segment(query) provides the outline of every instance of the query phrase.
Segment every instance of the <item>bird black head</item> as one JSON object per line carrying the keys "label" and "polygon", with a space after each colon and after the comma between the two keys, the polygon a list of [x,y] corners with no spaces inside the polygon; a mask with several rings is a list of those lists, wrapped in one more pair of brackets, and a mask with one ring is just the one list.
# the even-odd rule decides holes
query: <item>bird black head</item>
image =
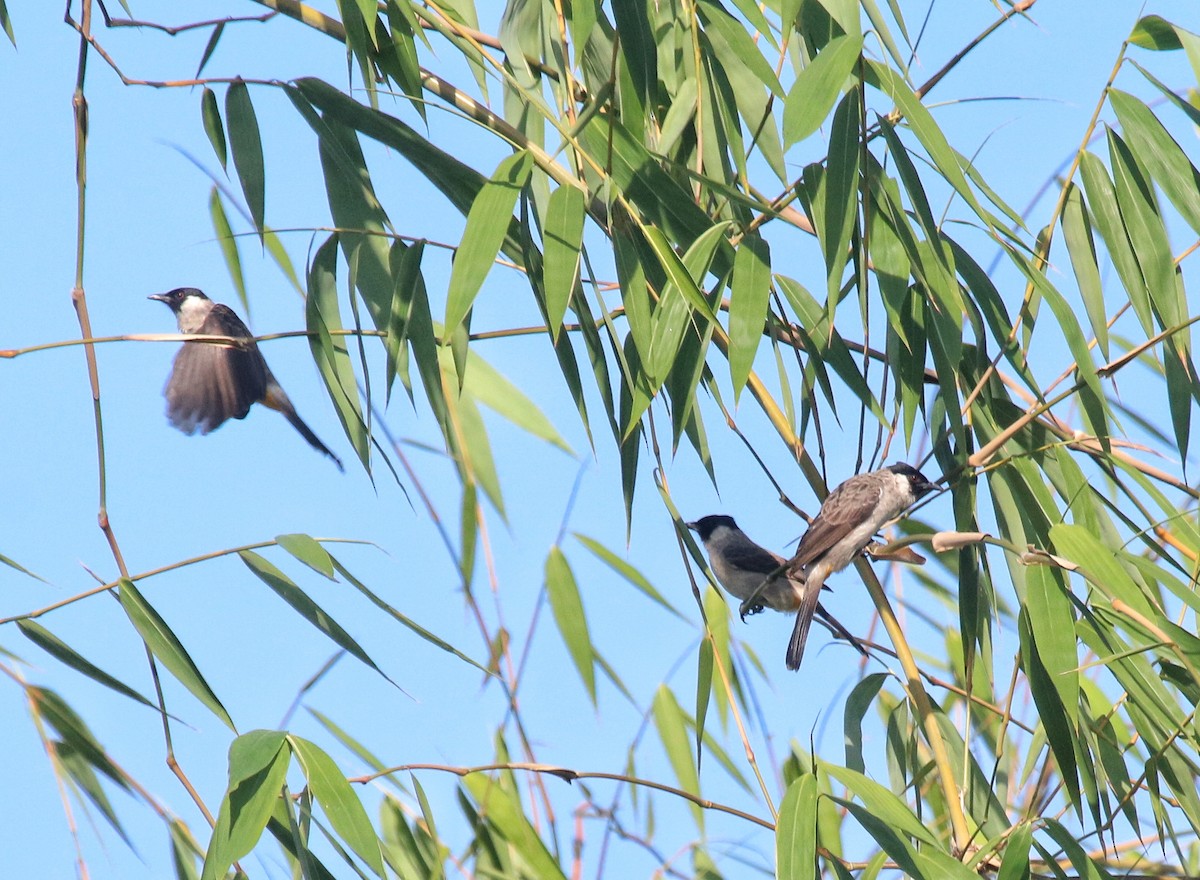
{"label": "bird black head", "polygon": [[150,295],[148,298],[162,302],[166,304],[176,313],[183,303],[190,297],[195,297],[200,299],[207,300],[208,298],[203,292],[195,288],[184,287],[174,289],[168,292]]}
{"label": "bird black head", "polygon": [[920,472],[906,463],[898,463],[885,468],[893,473],[907,478],[915,500],[937,488],[935,484],[931,482]]}
{"label": "bird black head", "polygon": [[687,523],[688,528],[697,532],[702,541],[707,541],[716,529],[723,526],[730,529],[738,529],[737,525],[732,517],[725,515],[708,515],[696,521]]}

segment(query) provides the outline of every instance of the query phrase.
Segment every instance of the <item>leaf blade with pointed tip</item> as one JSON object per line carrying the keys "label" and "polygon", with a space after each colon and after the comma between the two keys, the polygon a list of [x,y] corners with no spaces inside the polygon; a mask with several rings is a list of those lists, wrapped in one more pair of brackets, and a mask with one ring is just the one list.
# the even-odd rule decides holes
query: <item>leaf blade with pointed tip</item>
{"label": "leaf blade with pointed tip", "polygon": [[226,96],[226,121],[229,134],[229,142],[238,178],[257,231],[261,237],[265,224],[265,169],[260,131],[251,98],[246,84],[239,79],[229,86]]}
{"label": "leaf blade with pointed tip", "polygon": [[586,616],[578,586],[567,560],[560,547],[553,546],[545,561],[545,578],[550,605],[558,628],[574,664],[584,683],[593,704],[596,705],[595,658]]}
{"label": "leaf blade with pointed tip", "polygon": [[334,643],[390,681],[388,677],[349,633],[294,582],[262,556],[248,550],[237,553],[245,565],[266,585],[306,620]]}
{"label": "leaf blade with pointed tip", "polygon": [[231,718],[180,641],[159,614],[145,599],[130,580],[122,579],[118,594],[122,607],[141,637],[155,657],[204,705],[224,723],[236,732],[236,727]]}
{"label": "leaf blade with pointed tip", "polygon": [[448,336],[461,325],[472,305],[508,233],[517,198],[529,179],[533,166],[532,158],[527,151],[519,151],[501,161],[493,176],[481,189],[471,205],[460,245],[455,257],[449,281],[444,326],[444,333]]}

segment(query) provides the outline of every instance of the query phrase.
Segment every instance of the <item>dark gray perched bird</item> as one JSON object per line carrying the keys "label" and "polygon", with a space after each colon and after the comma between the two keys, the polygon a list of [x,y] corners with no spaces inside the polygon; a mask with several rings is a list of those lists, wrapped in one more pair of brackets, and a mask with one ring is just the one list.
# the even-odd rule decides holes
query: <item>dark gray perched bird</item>
{"label": "dark gray perched bird", "polygon": [[[765,606],[784,613],[795,612],[800,606],[805,587],[803,580],[794,583],[784,572],[785,559],[753,542],[737,525],[732,517],[725,515],[710,515],[686,524],[690,530],[696,531],[708,554],[713,573],[724,588],[733,596],[742,600],[753,599],[750,609],[741,613],[757,613]],[[818,604],[815,611],[840,635],[865,655],[865,650],[858,641]]]}
{"label": "dark gray perched bird", "polygon": [[164,392],[167,402],[167,414],[172,425],[189,435],[197,431],[206,435],[231,418],[243,419],[256,401],[280,412],[311,446],[330,457],[340,470],[344,470],[340,459],[321,442],[301,418],[268,367],[248,328],[232,309],[209,299],[202,291],[194,288],[177,288],[166,293],[154,294],[148,298],[167,304],[176,316],[180,333],[223,336],[245,340],[240,346],[218,343],[185,343],[177,354]]}
{"label": "dark gray perched bird", "polygon": [[[787,563],[786,573],[792,583],[803,582],[796,621],[786,654],[787,669],[799,669],[813,615],[817,609],[819,592],[829,575],[843,569],[862,553],[877,532],[936,486],[909,464],[899,463],[878,470],[849,478],[830,493],[799,543],[796,553]],[[742,615],[753,612],[755,596],[748,596],[740,608]]]}

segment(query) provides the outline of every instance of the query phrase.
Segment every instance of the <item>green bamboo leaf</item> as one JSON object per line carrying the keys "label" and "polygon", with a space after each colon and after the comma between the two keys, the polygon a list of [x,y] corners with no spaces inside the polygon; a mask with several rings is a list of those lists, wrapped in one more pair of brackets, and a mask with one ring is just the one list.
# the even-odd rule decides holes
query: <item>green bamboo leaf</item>
{"label": "green bamboo leaf", "polygon": [[586,206],[583,190],[564,185],[557,188],[550,197],[545,221],[543,281],[546,301],[547,321],[553,340],[557,344],[567,307],[580,277],[580,258]]}
{"label": "green bamboo leaf", "polygon": [[229,784],[222,802],[205,859],[202,880],[222,880],[232,863],[249,854],[256,846],[282,792],[291,755],[284,733],[257,729],[234,740],[229,749]]}
{"label": "green bamboo leaf", "polygon": [[1064,826],[1055,819],[1048,817],[1042,817],[1039,823],[1061,850],[1051,860],[1057,862],[1063,853],[1069,860],[1077,876],[1091,880],[1116,880],[1101,864],[1089,857],[1074,835]]}
{"label": "green bamboo leaf", "polygon": [[1122,139],[1110,130],[1108,134],[1111,162],[1118,203],[1127,234],[1152,303],[1163,327],[1177,326],[1187,318],[1188,309],[1181,287],[1175,283],[1176,269],[1164,222],[1159,213],[1154,192],[1144,168]]}
{"label": "green bamboo leaf", "polygon": [[863,46],[863,37],[843,35],[830,40],[808,66],[801,71],[787,95],[783,116],[784,147],[788,148],[816,132],[831,111],[859,59]]}
{"label": "green bamboo leaf", "polygon": [[[1185,332],[1166,340],[1162,357],[1166,384],[1167,396],[1177,448],[1183,461],[1188,457],[1193,403],[1200,403],[1200,382],[1193,362],[1187,350],[1187,337]],[[1182,274],[1176,274],[1177,286],[1182,293]]]}
{"label": "green bamboo leaf", "polygon": [[367,306],[376,329],[386,328],[395,284],[391,271],[389,239],[392,228],[386,213],[376,194],[361,146],[353,130],[330,120],[322,120],[318,132],[319,153],[330,212],[338,231],[337,239],[344,257],[354,268],[353,281]]}
{"label": "green bamboo leaf", "polygon": [[[495,780],[481,774],[471,774],[463,779],[462,784],[470,792],[476,803],[486,807],[487,822],[512,846],[514,851],[527,866],[529,875],[544,880],[567,880],[558,862],[524,813],[519,799],[506,787]],[[519,876],[515,870],[496,872],[496,876]],[[487,826],[478,818],[472,826],[479,830]],[[494,846],[487,848],[493,851],[507,849]]]}
{"label": "green bamboo leaf", "polygon": [[939,844],[935,835],[910,809],[907,804],[892,792],[873,780],[851,769],[823,763],[821,767],[850,790],[877,819],[895,830],[916,840],[937,848]]}
{"label": "green bamboo leaf", "polygon": [[1134,154],[1160,186],[1163,192],[1195,232],[1200,233],[1200,174],[1185,152],[1147,105],[1128,93],[1111,88],[1107,94]]}
{"label": "green bamboo leaf", "polygon": [[1025,599],[1035,647],[1073,727],[1078,724],[1079,687],[1078,658],[1074,626],[1075,616],[1068,586],[1060,572],[1047,566],[1035,566],[1028,574]]}
{"label": "green bamboo leaf", "polygon": [[860,140],[860,91],[852,88],[843,98],[834,114],[824,178],[824,208],[820,215],[825,222],[817,227],[817,233],[822,242],[827,268],[828,292],[831,311],[838,298],[849,255],[850,243],[857,221],[861,153]]}
{"label": "green bamboo leaf", "polygon": [[1082,193],[1075,184],[1068,182],[1061,223],[1076,282],[1097,343],[1106,360],[1110,357],[1106,311],[1095,245],[1092,237],[1090,217]]}
{"label": "green bamboo leaf", "polygon": [[1173,25],[1159,15],[1149,15],[1141,18],[1137,21],[1129,37],[1129,42],[1139,47],[1155,51],[1169,51],[1181,49],[1182,45]]}
{"label": "green bamboo leaf", "polygon": [[552,547],[545,563],[545,580],[549,600],[560,634],[595,706],[596,702],[594,651],[587,625],[587,619],[578,587],[567,560],[558,545]]}
{"label": "green bamboo leaf", "polygon": [[367,812],[353,791],[350,784],[332,759],[315,744],[295,735],[289,735],[288,739],[300,763],[311,791],[337,835],[380,877],[385,876],[382,855]]}
{"label": "green bamboo leaf", "polygon": [[809,772],[791,782],[780,805],[776,826],[776,877],[782,880],[816,880],[819,876],[817,861],[817,778]]}
{"label": "green bamboo leaf", "polygon": [[862,723],[864,716],[875,700],[888,677],[885,673],[874,673],[865,677],[856,684],[847,698],[844,710],[844,737],[847,767],[859,773],[865,773],[865,764],[862,752],[863,738]]}
{"label": "green bamboo leaf", "polygon": [[68,748],[88,766],[99,771],[124,790],[131,791],[131,786],[125,773],[111,761],[103,747],[84,721],[54,690],[37,687],[29,687],[26,692],[39,717],[53,729],[61,739],[55,748]]}
{"label": "green bamboo leaf", "polygon": [[338,235],[330,236],[318,250],[312,261],[309,273],[306,315],[310,350],[344,429],[364,467],[369,464],[370,440],[359,401],[355,374],[347,349],[345,336],[334,337],[329,331],[342,329],[337,294],[336,272]]}
{"label": "green bamboo leaf", "polygon": [[997,875],[997,880],[1030,880],[1031,875],[1030,871],[1029,852],[1032,841],[1032,832],[1028,822],[1019,823],[1008,838],[1005,846],[1003,859]]}
{"label": "green bamboo leaf", "polygon": [[719,62],[728,70],[733,68],[744,69],[749,76],[739,78],[745,81],[752,81],[763,86],[775,97],[782,99],[785,93],[763,52],[745,26],[713,0],[701,0],[696,8],[715,55]]}
{"label": "green bamboo leaf", "polygon": [[65,740],[53,743],[55,759],[62,772],[55,775],[65,776],[65,781],[88,799],[100,812],[121,839],[133,849],[133,844],[120,822],[119,818],[106,793],[100,778],[85,757],[76,751],[75,747]]}
{"label": "green bamboo leaf", "polygon": [[0,563],[9,567],[25,575],[46,584],[50,584],[45,579],[34,573],[4,554],[0,554]]}
{"label": "green bamboo leaf", "polygon": [[[1041,658],[1031,625],[1029,608],[1023,608],[1018,618],[1022,663],[1044,735],[1058,764],[1057,769],[1071,803],[1079,807],[1081,792],[1075,744],[1075,730],[1061,698],[1062,692]],[[1043,593],[1049,592],[1040,582],[1046,577],[1042,567],[1031,567],[1027,579],[1027,590]],[[1052,650],[1056,644],[1051,640],[1047,644]],[[1035,603],[1042,604],[1035,596]],[[1031,750],[1031,758],[1036,754]]]}
{"label": "green bamboo leaf", "polygon": [[384,601],[361,581],[348,571],[335,557],[333,563],[338,573],[376,606],[420,637],[437,647],[455,656],[486,674],[488,670],[484,666],[429,630],[414,621]]}
{"label": "green bamboo leaf", "polygon": [[391,44],[380,56],[381,67],[385,67],[415,109],[425,120],[426,116],[426,104],[421,98],[422,91],[420,61],[415,38],[419,34],[426,47],[430,45],[412,10],[407,4],[389,3],[387,7],[387,15],[390,28]]}
{"label": "green bamboo leaf", "polygon": [[1148,335],[1154,333],[1149,295],[1120,213],[1115,186],[1102,161],[1090,151],[1080,153],[1080,172],[1092,218],[1104,242],[1110,258],[1143,329]]}
{"label": "green bamboo leaf", "polygon": [[[804,287],[792,279],[784,276],[776,275],[774,280],[794,310],[811,343],[809,363],[820,375],[824,373],[826,365],[832,366],[837,374],[861,403],[868,408],[883,424],[888,424],[888,419],[842,338],[829,319],[829,315]],[[828,398],[832,404],[834,394],[825,377]]]}
{"label": "green bamboo leaf", "polygon": [[132,581],[123,578],[120,583],[119,596],[122,607],[143,640],[154,655],[198,700],[224,723],[236,732],[234,723],[179,640],[164,620],[135,587]]}
{"label": "green bamboo leaf", "polygon": [[959,163],[957,156],[929,111],[898,73],[878,62],[868,61],[869,69],[877,78],[881,89],[892,98],[926,151],[939,174],[989,227],[993,225],[993,220],[978,202]]}
{"label": "green bamboo leaf", "polygon": [[518,151],[502,161],[491,179],[479,193],[470,209],[461,242],[455,257],[448,288],[444,332],[448,335],[463,322],[485,279],[508,232],[517,198],[529,180],[533,165],[532,157],[525,151]]}
{"label": "green bamboo leaf", "polygon": [[220,111],[215,93],[206,86],[202,94],[202,121],[206,134],[223,169],[227,169],[227,147],[223,125],[220,115]]}
{"label": "green bamboo leaf", "polygon": [[257,230],[261,237],[265,222],[265,171],[261,138],[256,116],[247,86],[238,78],[227,90],[225,108],[229,139],[235,167],[244,196]]}
{"label": "green bamboo leaf", "polygon": [[690,322],[691,310],[685,297],[676,284],[668,282],[654,309],[649,344],[643,358],[643,364],[652,388],[657,392],[665,381],[675,361]]}
{"label": "green bamboo leaf", "polygon": [[[688,264],[679,257],[662,231],[653,226],[643,226],[642,231],[670,283],[677,287],[691,307],[712,324],[718,323],[711,305],[700,290]],[[726,228],[724,224],[707,228],[690,243],[686,253],[706,268],[719,251],[720,238]],[[704,277],[702,272],[698,277]]]}
{"label": "green bamboo leaf", "polygon": [[695,718],[695,740],[698,765],[703,757],[703,745],[705,741],[705,722],[712,693],[714,657],[713,645],[710,639],[702,638],[699,644],[697,660],[696,707]]}
{"label": "green bamboo leaf", "polygon": [[338,646],[387,679],[391,681],[352,637],[293,581],[263,557],[251,551],[243,550],[238,555],[252,572],[307,621]]}
{"label": "green bamboo leaf", "polygon": [[0,0],[0,26],[14,47],[16,47],[15,36],[12,26],[11,18],[8,12],[6,4],[4,0]]}
{"label": "green bamboo leaf", "polygon": [[729,310],[729,362],[735,403],[749,376],[757,349],[764,335],[769,303],[771,280],[771,257],[768,243],[757,235],[751,235],[743,240],[736,253]]}
{"label": "green bamboo leaf", "polygon": [[275,537],[276,544],[302,563],[332,581],[336,581],[332,556],[327,552],[321,544],[307,534],[298,533],[279,535]]}
{"label": "green bamboo leaf", "polygon": [[264,240],[269,254],[297,293],[303,293],[303,287],[290,257],[280,239],[279,235],[268,227],[264,235]]}
{"label": "green bamboo leaf", "polygon": [[93,664],[47,629],[33,620],[16,620],[17,627],[25,637],[63,663],[104,686],[118,693],[157,711],[159,707],[130,687]]}
{"label": "green bamboo leaf", "polygon": [[[686,717],[672,692],[664,685],[660,685],[653,700],[653,712],[656,729],[672,768],[681,787],[697,797],[700,793],[699,779],[689,740]],[[696,803],[689,802],[697,825],[702,833],[705,825],[703,811]]]}
{"label": "green bamboo leaf", "polygon": [[560,449],[574,457],[575,453],[536,404],[485,360],[471,349],[469,355],[464,387],[480,402],[520,428]]}
{"label": "green bamboo leaf", "polygon": [[229,222],[218,187],[213,186],[210,192],[209,206],[215,237],[219,245],[233,284],[245,314],[249,315],[249,303],[237,239]]}
{"label": "green bamboo leaf", "polygon": [[1142,615],[1148,617],[1156,616],[1158,611],[1154,603],[1144,594],[1112,548],[1082,525],[1061,523],[1050,527],[1050,537],[1055,553],[1079,564],[1081,573],[1110,600],[1121,600]]}
{"label": "green bamboo leaf", "polygon": [[682,620],[686,619],[638,570],[594,539],[577,532],[573,536],[598,558],[646,596]]}
{"label": "green bamboo leaf", "polygon": [[[474,398],[464,391],[453,404],[455,423],[458,431],[457,439],[461,444],[457,451],[461,457],[460,465],[466,482],[477,482],[503,519],[505,510],[498,474],[489,438],[480,412]],[[447,371],[449,356],[443,356],[444,376]],[[453,380],[447,375],[446,383]]]}
{"label": "green bamboo leaf", "polygon": [[[660,161],[622,125],[614,120],[606,119],[604,125],[595,124],[586,128],[581,134],[583,144],[591,154],[606,157],[606,168],[614,187],[635,205],[640,213],[644,227],[659,230],[670,240],[686,248],[713,225],[713,219],[697,205],[690,192],[663,169]],[[732,249],[719,249],[715,256],[713,274],[721,277],[732,267]]]}

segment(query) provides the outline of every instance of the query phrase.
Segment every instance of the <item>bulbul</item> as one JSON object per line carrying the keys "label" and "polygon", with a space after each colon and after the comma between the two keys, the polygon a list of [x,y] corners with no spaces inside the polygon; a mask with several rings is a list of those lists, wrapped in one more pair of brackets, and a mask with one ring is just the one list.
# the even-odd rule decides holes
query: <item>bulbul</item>
{"label": "bulbul", "polygon": [[268,367],[250,331],[234,311],[225,305],[211,301],[202,291],[194,288],[177,288],[166,293],[154,294],[148,298],[167,304],[176,316],[180,333],[224,336],[242,340],[240,345],[217,343],[185,343],[177,354],[164,392],[167,402],[167,415],[172,425],[190,436],[196,431],[206,435],[231,418],[243,419],[256,402],[282,413],[311,446],[333,459],[339,470],[344,470],[340,459],[321,442],[301,418]]}
{"label": "bulbul", "polygon": [[[786,655],[787,669],[799,669],[813,615],[817,611],[819,592],[828,576],[845,568],[864,550],[878,531],[936,486],[910,465],[899,463],[871,472],[850,477],[830,493],[799,543],[796,553],[787,563],[786,573],[790,584],[801,584],[797,617]],[[753,611],[755,598],[752,594],[744,600],[740,610],[743,615]]]}
{"label": "bulbul", "polygon": [[[732,517],[725,515],[710,515],[686,524],[689,529],[697,532],[708,554],[713,573],[724,588],[736,598],[744,600],[755,597],[751,610],[742,614],[762,611],[764,605],[778,611],[788,613],[798,610],[805,587],[803,581],[793,585],[784,573],[787,560],[753,542],[737,525]],[[865,655],[866,651],[855,638],[818,604],[816,610],[831,628]]]}

